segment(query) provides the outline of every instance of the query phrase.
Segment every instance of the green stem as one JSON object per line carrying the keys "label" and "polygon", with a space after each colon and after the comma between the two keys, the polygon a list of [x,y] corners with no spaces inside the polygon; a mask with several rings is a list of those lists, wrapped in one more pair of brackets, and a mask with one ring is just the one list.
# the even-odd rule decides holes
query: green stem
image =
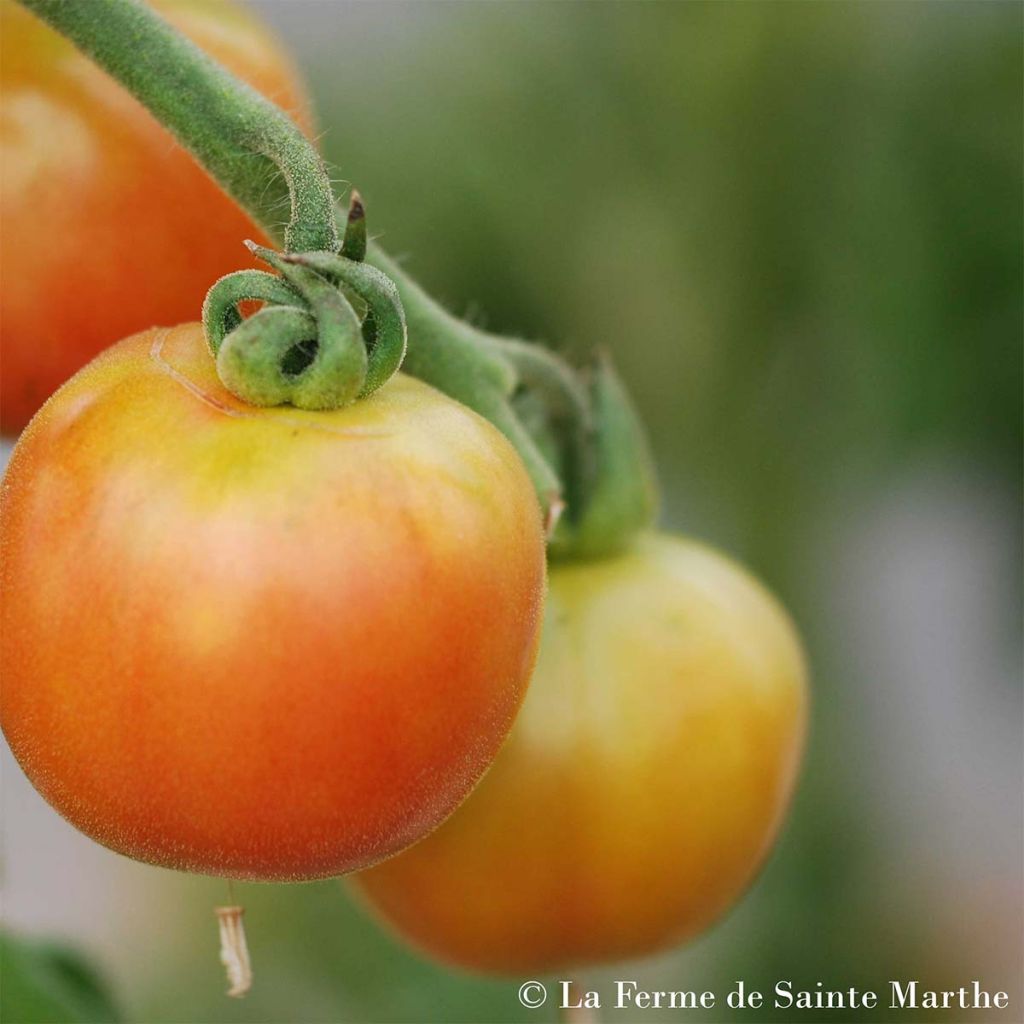
{"label": "green stem", "polygon": [[[280,109],[226,71],[145,5],[131,0],[21,0],[24,5],[72,41],[130,91],[191,151],[229,194],[233,196],[274,239],[282,240],[288,251],[338,250],[339,245],[330,180],[318,152]],[[290,208],[291,219],[282,232],[281,211]]]}
{"label": "green stem", "polygon": [[[448,313],[375,245],[367,246],[363,202],[354,194],[347,216],[337,214],[327,173],[317,151],[281,110],[229,74],[138,0],[20,0],[114,76],[161,121],[286,253],[255,249],[281,276],[251,270],[225,276],[211,290],[204,307],[204,324],[223,382],[243,398],[258,404],[289,402],[309,408],[330,408],[380,387],[405,356],[403,369],[480,413],[503,432],[519,452],[552,527],[566,500],[569,508],[552,536],[551,553],[558,557],[599,557],[619,550],[653,519],[655,500],[654,478],[641,425],[606,360],[587,382],[544,347],[484,333]],[[237,304],[251,297],[265,302],[264,308],[243,322]],[[343,293],[347,289],[367,305],[361,323]],[[287,226],[279,218],[286,205],[291,211]]]}
{"label": "green stem", "polygon": [[[408,326],[409,344],[403,370],[433,385],[491,420],[516,445],[546,509],[551,507],[554,495],[563,495],[568,509],[551,536],[550,555],[558,559],[597,558],[619,552],[634,535],[652,524],[659,504],[656,475],[643,426],[607,355],[600,353],[588,386],[553,352],[539,345],[488,334],[453,316],[428,294],[376,244],[370,244],[366,258],[397,284]],[[537,430],[531,431],[516,407],[515,396],[523,387],[544,411]]]}
{"label": "green stem", "polygon": [[504,357],[495,341],[449,313],[425,293],[422,288],[376,245],[372,243],[367,252],[368,262],[383,271],[398,287],[411,341],[402,370],[432,385],[491,421],[513,442],[530,475],[543,507],[549,512],[562,493],[559,477],[513,410],[510,400],[520,381],[513,365]]}

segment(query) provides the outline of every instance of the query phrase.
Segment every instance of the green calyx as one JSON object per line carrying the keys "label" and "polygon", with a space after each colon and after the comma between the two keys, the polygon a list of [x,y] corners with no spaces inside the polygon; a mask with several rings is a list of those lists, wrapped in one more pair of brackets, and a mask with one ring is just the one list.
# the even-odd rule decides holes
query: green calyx
{"label": "green calyx", "polygon": [[[364,241],[347,246],[353,257],[328,251],[279,253],[248,242],[251,251],[279,273],[240,271],[221,278],[208,292],[203,308],[203,326],[223,384],[249,404],[264,406],[287,404],[310,410],[337,409],[378,389],[399,369],[406,351],[406,322],[397,289],[385,273],[360,261],[365,253],[365,227],[345,233],[347,238],[361,230]],[[361,199],[354,193],[350,220],[365,225]],[[245,319],[238,309],[243,301],[262,301],[263,307]],[[366,309],[362,317],[356,312],[353,301]]]}
{"label": "green calyx", "polygon": [[[400,366],[490,420],[516,448],[534,484],[548,527],[553,558],[595,558],[616,553],[653,520],[657,504],[655,475],[640,422],[606,355],[581,374],[545,347],[483,332],[449,314],[376,246],[368,244],[363,203],[354,192],[347,215],[338,217],[328,176],[318,152],[282,111],[232,76],[138,0],[20,0],[113,75],[161,121],[268,234],[284,246],[281,252],[246,243],[273,272],[244,269],[214,283],[203,306],[203,323],[222,383],[252,405],[290,404],[312,410],[339,408],[380,388]],[[263,305],[244,318],[239,305],[250,300]],[[290,208],[290,222],[282,229],[279,210]]]}
{"label": "green calyx", "polygon": [[556,559],[597,558],[621,552],[635,534],[653,524],[658,505],[656,475],[643,426],[607,354],[600,352],[592,369],[577,372],[552,351],[540,345],[484,332],[451,315],[376,245],[371,245],[366,258],[396,283],[408,323],[409,346],[402,370],[438,388],[494,423],[515,446],[535,485],[549,528],[549,555]]}

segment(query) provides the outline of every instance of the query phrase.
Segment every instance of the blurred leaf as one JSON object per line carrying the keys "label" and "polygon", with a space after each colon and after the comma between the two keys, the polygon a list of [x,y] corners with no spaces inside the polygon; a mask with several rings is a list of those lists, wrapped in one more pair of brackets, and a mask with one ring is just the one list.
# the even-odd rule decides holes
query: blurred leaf
{"label": "blurred leaf", "polygon": [[92,965],[79,953],[63,946],[25,940],[6,933],[0,936],[0,1018],[7,1024],[115,1024],[122,1019],[111,999],[108,989]]}

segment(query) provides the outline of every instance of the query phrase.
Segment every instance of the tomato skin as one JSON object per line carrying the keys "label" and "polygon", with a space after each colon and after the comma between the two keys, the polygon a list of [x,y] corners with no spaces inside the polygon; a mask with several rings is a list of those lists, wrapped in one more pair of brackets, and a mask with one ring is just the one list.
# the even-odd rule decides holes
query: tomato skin
{"label": "tomato skin", "polygon": [[[267,242],[260,230],[139,102],[52,29],[10,0],[0,0],[0,90],[4,97],[0,129],[0,223],[0,275],[4,281],[0,297],[0,428],[9,434],[22,428],[49,394],[107,345],[154,324],[176,324],[197,318],[206,291],[221,275],[253,263],[241,244],[247,237]],[[310,120],[307,100],[296,73],[267,30],[228,0],[158,0],[154,6],[197,44],[290,113],[308,131]]]}
{"label": "tomato skin", "polygon": [[544,589],[544,543],[535,493],[514,450],[490,423],[417,380],[399,374],[370,398],[329,414],[247,407],[221,387],[198,324],[138,334],[106,351],[51,397],[18,441],[4,481],[0,505],[3,695],[0,720],[13,752],[41,794],[74,825],[101,843],[136,859],[180,869],[258,880],[296,880],[340,874],[394,853],[438,825],[468,793],[496,754],[522,700],[535,657]]}
{"label": "tomato skin", "polygon": [[529,694],[507,744],[480,786],[448,822],[408,851],[353,878],[371,905],[398,933],[435,957],[467,969],[524,976],[649,954],[694,935],[720,915],[748,885],[778,829],[791,793],[805,733],[806,689],[803,655],[791,624],[777,603],[737,565],[705,547],[662,534],[647,534],[623,557],[552,567],[541,650]]}

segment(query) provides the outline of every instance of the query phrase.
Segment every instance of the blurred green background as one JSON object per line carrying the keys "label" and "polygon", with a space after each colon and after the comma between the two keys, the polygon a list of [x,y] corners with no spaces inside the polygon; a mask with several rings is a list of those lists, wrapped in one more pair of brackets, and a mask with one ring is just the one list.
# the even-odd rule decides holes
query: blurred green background
{"label": "blurred green background", "polygon": [[[827,1020],[1022,1020],[1022,756],[1021,645],[1022,7],[1019,3],[361,4],[268,0],[250,5],[271,21],[306,70],[318,105],[324,149],[339,179],[357,184],[368,203],[370,227],[434,294],[493,329],[546,340],[575,356],[608,345],[646,417],[663,478],[665,525],[706,539],[751,565],[790,606],[806,637],[814,678],[811,744],[792,818],[766,869],[741,905],[703,939],[658,960],[579,974],[577,981],[610,994],[610,978],[634,978],[650,988],[727,990],[738,978],[768,991],[777,979],[886,991],[889,978],[918,978],[929,988],[957,987],[974,979],[1012,994],[1008,1014],[830,1012]],[[554,1012],[519,1007],[518,982],[461,977],[422,961],[384,935],[335,883],[285,887],[240,886],[258,979],[246,1001],[224,999],[212,905],[225,900],[224,884],[137,865],[93,846],[47,809],[5,753],[5,903],[11,929],[74,944],[101,973],[123,1020],[144,1022],[553,1021]],[[603,1015],[609,1020],[820,1020],[819,1014],[724,1009]],[[53,995],[52,964],[34,947],[4,949],[4,970]],[[38,1020],[106,1019],[96,986],[86,986],[74,1008],[40,1010]],[[20,1014],[6,984],[4,1021]]]}

